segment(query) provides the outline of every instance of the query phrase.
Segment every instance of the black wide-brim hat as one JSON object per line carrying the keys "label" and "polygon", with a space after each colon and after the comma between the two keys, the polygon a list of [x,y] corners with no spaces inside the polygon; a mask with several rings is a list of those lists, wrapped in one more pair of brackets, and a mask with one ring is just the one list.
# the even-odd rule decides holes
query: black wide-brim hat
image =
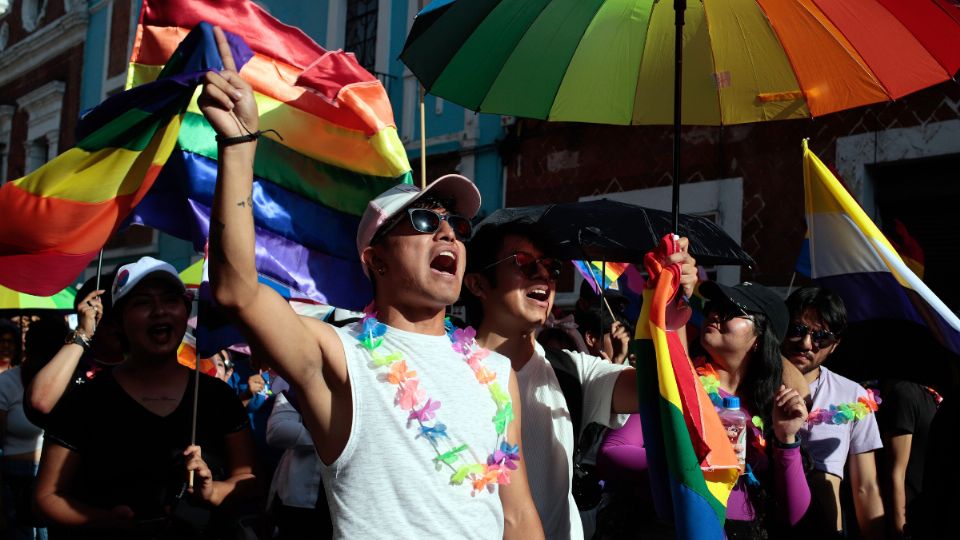
{"label": "black wide-brim hat", "polygon": [[723,301],[731,303],[739,307],[748,313],[760,313],[766,317],[770,328],[779,341],[783,342],[789,321],[789,314],[784,301],[780,296],[770,289],[761,285],[745,282],[732,287],[719,284],[711,281],[702,283],[699,288],[700,294],[709,301]]}

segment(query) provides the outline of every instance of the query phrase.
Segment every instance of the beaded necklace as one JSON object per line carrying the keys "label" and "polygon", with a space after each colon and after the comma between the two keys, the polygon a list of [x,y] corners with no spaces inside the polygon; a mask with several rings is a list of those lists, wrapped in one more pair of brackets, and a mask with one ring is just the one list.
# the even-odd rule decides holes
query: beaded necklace
{"label": "beaded necklace", "polygon": [[446,425],[437,418],[442,403],[427,396],[415,371],[411,369],[399,351],[387,352],[381,350],[388,327],[377,320],[375,311],[365,313],[357,339],[361,345],[372,353],[372,368],[385,375],[384,381],[397,387],[395,403],[401,410],[408,411],[407,428],[416,428],[415,438],[421,438],[430,444],[436,455],[433,462],[438,472],[446,468],[451,471],[450,484],[459,486],[469,479],[473,496],[483,491],[494,492],[494,484],[506,485],[510,484],[510,473],[518,468],[519,450],[518,445],[510,445],[506,438],[506,428],[514,418],[510,396],[496,380],[496,373],[483,366],[482,361],[490,354],[489,350],[478,346],[474,328],[455,329],[448,319],[445,324],[452,348],[463,357],[479,384],[486,387],[498,410],[492,420],[496,437],[496,444],[485,460],[480,460],[468,443],[454,443]]}

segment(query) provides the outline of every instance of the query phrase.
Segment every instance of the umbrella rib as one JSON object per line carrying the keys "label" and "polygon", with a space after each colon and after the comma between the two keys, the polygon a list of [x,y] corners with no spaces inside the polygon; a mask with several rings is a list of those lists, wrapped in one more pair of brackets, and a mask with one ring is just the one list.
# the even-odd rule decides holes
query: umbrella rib
{"label": "umbrella rib", "polygon": [[[833,29],[848,42],[853,49],[854,54],[838,40],[836,42],[839,47],[853,59],[853,60],[864,72],[883,92],[887,97],[888,101],[893,99],[889,91],[878,78],[873,71],[866,63],[866,61],[853,44],[849,42],[829,16],[821,10],[818,9],[818,13],[829,22]],[[814,21],[818,24],[831,36],[835,35],[817,14],[807,7],[804,2],[797,2],[797,5],[808,13]],[[782,47],[796,75],[797,71],[789,50],[785,47]],[[782,37],[768,15],[767,19],[782,45],[783,44]],[[806,93],[801,82],[799,77],[796,78],[800,85],[809,111],[810,105],[806,98]],[[757,0],[761,7],[763,9],[761,1]],[[813,112],[810,110],[810,116],[813,117]],[[767,15],[765,9],[763,14]]]}
{"label": "umbrella rib", "polygon": [[[717,78],[718,74],[718,70],[716,57],[713,45],[713,40],[711,32],[710,22],[706,5],[707,0],[703,0],[703,18],[707,33],[709,44],[708,49],[710,53],[711,63],[713,70],[714,77],[717,82],[716,100],[718,110],[719,124],[724,126],[724,111],[721,96],[722,96],[721,87]],[[743,36],[742,27],[738,18],[736,19],[739,27]],[[754,80],[757,80],[756,70],[754,70]],[[751,67],[754,65],[751,54]],[[722,144],[722,141],[717,142]],[[749,48],[747,50],[749,54]]]}
{"label": "umbrella rib", "polygon": [[576,45],[573,49],[568,59],[564,68],[564,73],[556,87],[553,91],[549,107],[546,114],[545,119],[550,120],[550,114],[556,101],[557,95],[564,82],[573,59],[576,55],[587,31],[593,23],[597,14],[603,7],[604,2],[598,2],[597,9],[594,13],[589,23],[585,25]]}
{"label": "umbrella rib", "polygon": [[659,2],[653,2],[647,20],[647,27],[644,34],[645,38],[643,51],[640,56],[640,64],[637,71],[637,77],[635,82],[634,97],[634,101],[631,113],[630,125],[634,125],[634,119],[636,118],[639,98],[638,94],[640,85],[640,81],[643,71],[644,61],[647,56],[648,47],[651,33],[650,30],[654,16],[653,13]]}
{"label": "umbrella rib", "polygon": [[[513,49],[505,58],[495,76],[491,78],[491,82],[484,92],[481,98],[474,109],[477,113],[484,112],[482,109],[484,103],[487,99],[491,90],[499,79],[503,72],[504,66],[506,66],[516,50],[516,43]],[[534,25],[546,9],[550,2],[544,2],[543,6],[537,16],[533,18],[531,23],[524,32],[517,42],[517,45],[522,41],[530,27]],[[499,113],[503,115],[508,113]]]}

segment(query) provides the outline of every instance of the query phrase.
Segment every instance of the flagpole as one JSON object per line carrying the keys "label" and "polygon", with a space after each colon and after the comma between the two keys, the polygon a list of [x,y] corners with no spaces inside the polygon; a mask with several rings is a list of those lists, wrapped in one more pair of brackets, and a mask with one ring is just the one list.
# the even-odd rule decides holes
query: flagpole
{"label": "flagpole", "polygon": [[421,190],[426,189],[426,145],[425,122],[425,88],[421,85],[419,86],[420,114],[420,184]]}
{"label": "flagpole", "polygon": [[96,280],[95,290],[100,290],[100,285],[102,272],[103,256],[104,251],[102,247],[99,253],[98,263],[97,267]]}
{"label": "flagpole", "polygon": [[[196,444],[197,420],[198,416],[198,394],[200,374],[199,365],[200,365],[199,348],[197,348],[197,353],[195,358],[194,381],[194,385],[192,409],[192,420],[190,445],[193,446]],[[188,476],[188,487],[192,489],[194,486],[194,471],[190,469]]]}

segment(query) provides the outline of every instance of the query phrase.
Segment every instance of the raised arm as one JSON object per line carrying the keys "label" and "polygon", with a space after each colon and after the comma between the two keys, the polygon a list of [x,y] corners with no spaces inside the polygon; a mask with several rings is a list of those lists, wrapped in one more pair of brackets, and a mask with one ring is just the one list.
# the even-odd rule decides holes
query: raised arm
{"label": "raised arm", "polygon": [[[70,343],[62,346],[53,358],[36,373],[26,389],[25,400],[35,410],[43,414],[49,414],[53,409],[71,383],[84,350],[80,344]],[[103,311],[100,296],[105,290],[93,291],[82,300],[77,308],[79,321],[77,333],[89,341],[93,338]]]}
{"label": "raised arm", "polygon": [[804,474],[797,433],[807,420],[807,410],[802,396],[795,390],[782,384],[774,398],[774,405],[772,417],[774,436],[774,479],[777,507],[782,519],[792,526],[797,524],[807,511],[811,498],[809,486]]}
{"label": "raised arm", "polygon": [[[255,139],[238,143],[220,142],[218,150],[219,168],[210,225],[209,250],[211,285],[216,301],[236,315],[252,348],[258,353],[266,355],[282,376],[306,396],[304,414],[312,433],[330,447],[328,453],[318,444],[322,458],[335,457],[346,438],[350,425],[349,414],[345,422],[331,419],[333,404],[348,406],[349,388],[342,348],[334,330],[325,324],[300,318],[279,294],[259,282],[255,265],[255,240],[252,190],[253,166],[257,143]],[[237,73],[225,36],[219,28],[214,28],[225,70],[207,74],[199,102],[202,111],[221,139],[241,136],[257,132],[258,112],[251,87]]]}

